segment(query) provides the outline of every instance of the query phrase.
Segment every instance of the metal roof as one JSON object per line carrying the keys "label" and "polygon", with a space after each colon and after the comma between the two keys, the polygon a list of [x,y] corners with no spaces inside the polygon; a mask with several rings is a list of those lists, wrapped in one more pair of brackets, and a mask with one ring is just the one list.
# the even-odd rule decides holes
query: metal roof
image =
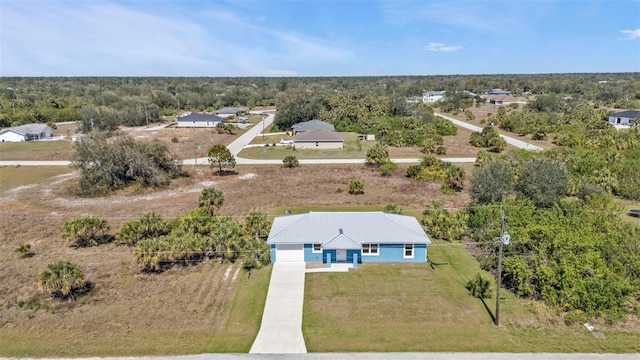
{"label": "metal roof", "polygon": [[9,128],[4,130],[9,130],[22,135],[36,134],[40,134],[44,132],[48,129],[52,131],[54,130],[45,124],[38,124],[34,123],[32,124],[27,124]]}
{"label": "metal roof", "polygon": [[298,132],[302,132],[321,129],[327,131],[335,131],[334,125],[320,120],[315,119],[309,121],[297,123],[291,127]]}
{"label": "metal roof", "polygon": [[378,212],[309,212],[309,213],[280,216],[275,218],[267,242],[271,244],[312,244],[322,243],[324,248],[335,248],[346,249],[360,248],[362,243],[403,244],[407,243],[420,244],[431,244],[429,238],[418,222],[415,217],[397,214]]}
{"label": "metal roof", "polygon": [[247,110],[247,108],[243,107],[224,107],[215,111],[215,113],[220,114],[234,114],[244,112],[248,111]]}
{"label": "metal roof", "polygon": [[625,110],[627,111],[617,112],[619,113],[614,113],[608,116],[620,117],[624,117],[627,118],[636,119],[640,118],[640,110]]}
{"label": "metal roof", "polygon": [[224,121],[224,119],[215,115],[202,113],[193,112],[189,112],[177,117],[177,122],[220,122]]}
{"label": "metal roof", "polygon": [[337,133],[320,129],[313,130],[299,133],[294,136],[294,142],[343,142],[344,138]]}

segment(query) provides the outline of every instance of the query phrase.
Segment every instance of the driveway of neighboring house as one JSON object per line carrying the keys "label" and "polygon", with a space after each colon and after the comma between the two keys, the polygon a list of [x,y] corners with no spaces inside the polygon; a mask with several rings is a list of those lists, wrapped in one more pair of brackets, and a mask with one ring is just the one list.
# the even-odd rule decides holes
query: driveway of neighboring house
{"label": "driveway of neighboring house", "polygon": [[274,262],[260,330],[250,350],[250,354],[295,354],[306,353],[306,347],[301,329],[302,321],[305,275],[305,262]]}

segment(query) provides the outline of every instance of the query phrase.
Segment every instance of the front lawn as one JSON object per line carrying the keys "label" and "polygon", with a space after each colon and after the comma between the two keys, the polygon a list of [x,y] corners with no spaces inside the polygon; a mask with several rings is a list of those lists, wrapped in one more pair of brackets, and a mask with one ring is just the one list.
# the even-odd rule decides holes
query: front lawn
{"label": "front lawn", "polygon": [[598,339],[581,325],[566,326],[556,314],[542,304],[514,298],[512,294],[503,290],[501,294],[501,323],[499,328],[493,324],[491,315],[495,306],[495,298],[486,300],[487,309],[481,301],[468,295],[464,284],[480,270],[477,263],[461,245],[437,241],[429,247],[429,257],[437,264],[434,271],[428,264],[366,264],[348,273],[312,273],[306,275],[303,329],[308,352],[366,352],[444,351],[505,352],[640,352],[640,333],[619,328],[596,328],[605,334],[606,339]]}

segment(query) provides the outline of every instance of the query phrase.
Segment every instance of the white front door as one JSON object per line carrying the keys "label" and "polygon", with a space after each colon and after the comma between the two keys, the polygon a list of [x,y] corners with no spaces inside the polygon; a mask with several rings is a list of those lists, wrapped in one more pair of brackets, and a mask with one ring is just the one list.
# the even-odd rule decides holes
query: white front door
{"label": "white front door", "polygon": [[346,250],[344,249],[337,249],[336,252],[336,261],[339,262],[346,262],[347,257]]}

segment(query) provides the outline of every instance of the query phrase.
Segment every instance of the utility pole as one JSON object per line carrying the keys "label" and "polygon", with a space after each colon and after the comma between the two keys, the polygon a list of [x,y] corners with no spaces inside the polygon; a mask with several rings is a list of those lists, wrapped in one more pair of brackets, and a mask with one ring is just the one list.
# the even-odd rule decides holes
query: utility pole
{"label": "utility pole", "polygon": [[195,158],[194,167],[198,166],[197,165],[197,147],[196,130],[195,121],[193,121],[194,137],[194,160]]}
{"label": "utility pole", "polygon": [[510,237],[508,233],[506,233],[506,218],[501,203],[500,208],[500,228],[499,251],[498,255],[497,278],[496,296],[495,317],[495,325],[499,327],[499,315],[500,297],[501,279],[502,265],[503,249],[503,245],[508,245],[510,241]]}

